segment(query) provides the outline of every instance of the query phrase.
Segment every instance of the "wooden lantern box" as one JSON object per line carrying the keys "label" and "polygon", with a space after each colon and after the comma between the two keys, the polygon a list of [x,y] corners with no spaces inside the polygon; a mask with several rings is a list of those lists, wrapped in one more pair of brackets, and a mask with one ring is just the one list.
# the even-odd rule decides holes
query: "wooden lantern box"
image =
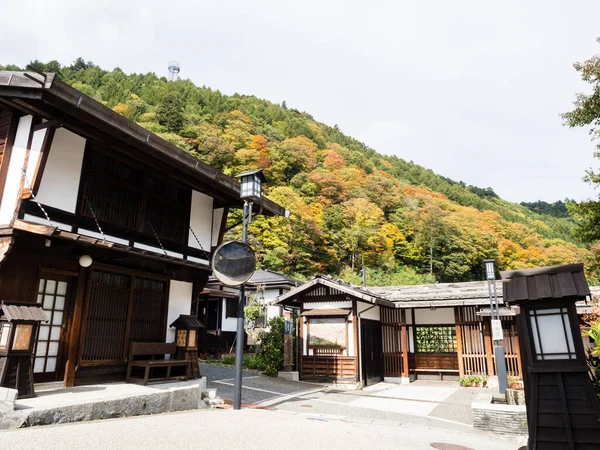
{"label": "wooden lantern box", "polygon": [[33,353],[40,322],[48,320],[42,307],[19,303],[7,303],[3,301],[0,305],[0,385],[7,388],[17,389],[19,398],[35,397],[33,377]]}
{"label": "wooden lantern box", "polygon": [[205,327],[196,316],[188,315],[180,315],[169,327],[176,327],[176,341],[177,349],[176,358],[189,361],[189,367],[188,374],[191,379],[200,377],[198,361],[198,350],[197,346],[198,334],[198,330]]}

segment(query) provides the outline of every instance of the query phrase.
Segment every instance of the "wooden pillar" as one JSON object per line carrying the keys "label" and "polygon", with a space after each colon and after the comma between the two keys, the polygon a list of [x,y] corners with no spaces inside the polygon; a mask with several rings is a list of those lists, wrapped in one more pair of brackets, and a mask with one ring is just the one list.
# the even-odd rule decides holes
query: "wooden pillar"
{"label": "wooden pillar", "polygon": [[454,310],[455,317],[456,335],[457,348],[459,372],[460,377],[464,376],[463,348],[461,327],[459,309],[459,307],[455,307]]}
{"label": "wooden pillar", "polygon": [[408,356],[408,346],[409,348],[408,337],[406,319],[406,312],[403,308],[401,311],[401,339],[402,361],[402,377],[409,377]]}
{"label": "wooden pillar", "polygon": [[492,344],[490,325],[490,321],[484,319],[483,326],[484,324],[484,338],[485,352],[487,368],[487,376],[495,376],[496,374],[494,368]]}
{"label": "wooden pillar", "polygon": [[73,319],[69,335],[68,352],[67,361],[65,365],[65,372],[64,379],[65,387],[73,387],[75,383],[75,377],[76,363],[78,358],[80,337],[82,328],[84,301],[87,282],[88,269],[80,267],[77,282],[75,302],[73,313]]}
{"label": "wooden pillar", "polygon": [[523,379],[523,368],[522,366],[520,344],[519,340],[520,338],[516,321],[516,318],[513,318],[513,326],[514,334],[516,339],[515,342],[515,350],[517,357],[517,367],[519,374],[520,378]]}
{"label": "wooden pillar", "polygon": [[[358,335],[359,331],[358,327],[357,306],[357,301],[353,299],[353,306],[352,313],[353,317],[354,351],[356,357],[355,360],[355,378],[358,383],[360,381],[359,376],[359,367],[361,355],[359,354],[358,343]],[[352,355],[347,355],[350,356]]]}

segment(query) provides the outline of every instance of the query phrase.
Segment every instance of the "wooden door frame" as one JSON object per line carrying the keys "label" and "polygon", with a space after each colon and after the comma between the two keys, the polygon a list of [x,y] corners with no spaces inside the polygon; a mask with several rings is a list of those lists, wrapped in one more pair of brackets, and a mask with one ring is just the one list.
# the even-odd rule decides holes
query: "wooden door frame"
{"label": "wooden door frame", "polygon": [[[45,373],[37,374],[33,373],[38,382],[44,382],[59,381],[64,378],[66,371],[65,365],[69,354],[70,340],[70,334],[72,330],[73,316],[73,309],[75,302],[77,279],[78,274],[74,272],[41,267],[38,271],[35,293],[34,303],[37,303],[37,296],[39,292],[40,279],[60,281],[67,281],[67,294],[65,297],[65,302],[58,349],[56,367],[52,377],[44,377]],[[39,337],[39,331],[36,337],[36,348]],[[53,325],[49,323],[50,327]]]}

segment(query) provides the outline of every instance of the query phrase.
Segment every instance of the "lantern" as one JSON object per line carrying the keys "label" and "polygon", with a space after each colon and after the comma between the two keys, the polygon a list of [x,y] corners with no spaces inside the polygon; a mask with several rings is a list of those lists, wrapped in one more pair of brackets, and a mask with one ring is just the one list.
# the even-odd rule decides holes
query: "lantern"
{"label": "lantern", "polygon": [[487,259],[483,261],[484,263],[485,270],[486,274],[486,280],[494,280],[496,279],[495,272],[495,260],[493,259]]}
{"label": "lantern", "polygon": [[262,193],[262,183],[267,181],[261,169],[257,169],[259,170],[255,170],[242,173],[237,176],[241,180],[240,197],[243,199],[248,199],[256,201],[260,200]]}
{"label": "lantern", "polygon": [[189,361],[189,368],[188,370],[189,378],[197,378],[200,376],[198,363],[197,346],[198,330],[205,327],[196,316],[188,315],[180,315],[169,327],[176,327],[176,344],[177,348],[176,359],[183,359]]}
{"label": "lantern", "polygon": [[19,303],[6,303],[4,301],[0,303],[0,385],[8,388],[17,389],[19,393],[19,398],[35,397],[33,381],[32,363],[34,346],[40,322],[48,320],[42,307]]}
{"label": "lantern", "polygon": [[583,264],[568,265],[502,272],[504,287],[503,293],[506,303],[518,305],[517,323],[523,366],[526,370],[524,376],[529,432],[529,448],[546,448],[559,442],[564,444],[564,448],[593,447],[599,443],[600,429],[600,404],[590,380],[575,303],[591,294],[584,275]]}

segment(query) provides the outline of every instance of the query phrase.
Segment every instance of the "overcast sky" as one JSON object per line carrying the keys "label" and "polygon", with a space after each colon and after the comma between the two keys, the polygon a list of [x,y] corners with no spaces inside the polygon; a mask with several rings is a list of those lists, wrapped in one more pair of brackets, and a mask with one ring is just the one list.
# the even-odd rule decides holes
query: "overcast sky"
{"label": "overcast sky", "polygon": [[118,66],[127,73],[152,71],[166,76],[168,60],[180,60],[182,77],[227,93],[251,94],[311,113],[315,119],[340,128],[380,152],[411,160],[450,178],[483,187],[489,186],[510,201],[559,200],[567,197],[581,200],[597,194],[581,180],[586,168],[599,166],[586,129],[564,128],[559,114],[569,110],[576,92],[589,91],[571,64],[600,52],[596,37],[600,35],[600,0],[506,0],[499,2],[477,0],[311,1],[252,1],[106,0],[92,3],[78,0],[2,1],[2,25],[0,29],[0,64],[14,63],[22,66],[34,59],[70,62],[80,55],[108,70]]}

